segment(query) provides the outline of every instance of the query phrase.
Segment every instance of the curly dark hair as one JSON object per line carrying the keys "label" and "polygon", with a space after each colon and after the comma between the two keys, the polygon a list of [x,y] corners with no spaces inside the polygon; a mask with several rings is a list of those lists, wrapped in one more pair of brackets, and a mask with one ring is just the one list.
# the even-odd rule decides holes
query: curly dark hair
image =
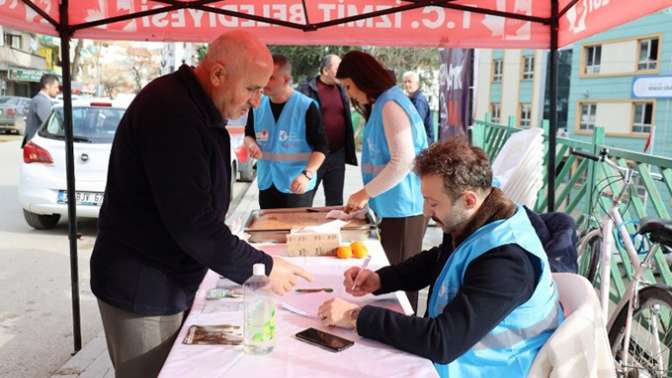
{"label": "curly dark hair", "polygon": [[369,103],[365,105],[360,104],[354,100],[352,102],[356,109],[368,119],[370,114],[373,102],[383,93],[390,88],[396,85],[396,78],[383,64],[370,54],[360,51],[353,50],[349,52],[343,57],[336,74],[337,79],[351,79],[356,86],[368,96]]}
{"label": "curly dark hair", "polygon": [[469,144],[465,139],[458,139],[436,143],[420,153],[415,159],[415,171],[420,177],[430,175],[439,175],[443,180],[444,190],[454,201],[464,190],[474,190],[478,189],[485,190],[491,187],[493,175],[489,159],[483,150]]}

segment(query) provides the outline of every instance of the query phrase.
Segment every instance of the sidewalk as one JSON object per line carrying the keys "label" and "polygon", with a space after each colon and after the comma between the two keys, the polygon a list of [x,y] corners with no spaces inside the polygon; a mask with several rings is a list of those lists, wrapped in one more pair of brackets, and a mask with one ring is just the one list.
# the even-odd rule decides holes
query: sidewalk
{"label": "sidewalk", "polygon": [[[113,378],[114,374],[106,347],[104,335],[101,331],[91,342],[83,346],[82,350],[74,356],[59,369],[54,372],[51,378]],[[255,180],[243,195],[241,200],[227,220],[227,225],[246,220],[251,210],[258,209],[258,188]],[[344,190],[344,201],[346,201],[349,195],[361,189],[362,181],[359,167],[347,166],[346,170]],[[439,244],[442,239],[441,229],[436,227],[428,227],[423,243],[423,249],[427,249]],[[427,289],[420,292],[418,313],[423,315],[427,298]],[[316,194],[314,202],[315,207],[324,206],[324,195],[321,187]]]}

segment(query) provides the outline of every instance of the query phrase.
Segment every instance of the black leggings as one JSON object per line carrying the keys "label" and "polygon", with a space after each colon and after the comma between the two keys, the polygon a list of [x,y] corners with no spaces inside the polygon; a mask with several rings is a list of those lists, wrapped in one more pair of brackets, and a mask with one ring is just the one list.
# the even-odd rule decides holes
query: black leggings
{"label": "black leggings", "polygon": [[[381,239],[381,243],[391,265],[396,265],[417,254],[422,251],[422,244],[427,222],[423,215],[397,218],[382,218],[380,225]],[[407,291],[406,293],[414,311],[417,311],[418,291]]]}
{"label": "black leggings", "polygon": [[259,191],[259,204],[261,209],[286,208],[312,207],[314,193],[314,189],[302,194],[284,193],[277,190],[273,184],[268,189]]}

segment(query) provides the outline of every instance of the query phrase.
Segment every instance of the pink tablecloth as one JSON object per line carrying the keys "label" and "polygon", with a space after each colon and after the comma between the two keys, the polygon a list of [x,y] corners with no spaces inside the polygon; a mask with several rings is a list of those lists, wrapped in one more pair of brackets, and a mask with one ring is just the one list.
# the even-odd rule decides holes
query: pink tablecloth
{"label": "pink tablecloth", "polygon": [[[438,377],[436,371],[429,360],[412,355],[374,341],[361,338],[352,331],[322,327],[317,319],[298,315],[281,308],[280,303],[285,302],[307,309],[316,305],[309,300],[302,303],[302,298],[311,298],[312,294],[304,294],[300,299],[297,294],[276,298],[278,305],[278,332],[274,351],[270,355],[257,356],[244,354],[241,347],[209,345],[186,345],[182,342],[190,325],[227,324],[242,325],[242,311],[235,311],[236,304],[226,300],[206,301],[205,296],[208,289],[216,286],[219,276],[210,270],[200,287],[190,313],[160,373],[160,377],[246,377],[304,377],[308,378],[337,377]],[[294,263],[302,266],[312,272],[316,279],[312,284],[302,283],[296,287],[331,287],[336,290],[332,295],[359,302],[383,306],[410,314],[412,310],[406,296],[401,292],[386,296],[381,301],[373,296],[356,299],[343,292],[343,271],[350,266],[360,264],[361,260],[354,259],[342,260],[330,257],[299,257],[289,259]],[[330,352],[305,343],[296,339],[293,335],[309,326],[337,334],[355,341],[355,346],[338,353]],[[366,242],[372,257],[369,267],[374,270],[389,264],[379,242],[372,240]],[[282,245],[256,245],[271,254],[286,255],[286,248]],[[320,302],[326,294],[319,294]]]}

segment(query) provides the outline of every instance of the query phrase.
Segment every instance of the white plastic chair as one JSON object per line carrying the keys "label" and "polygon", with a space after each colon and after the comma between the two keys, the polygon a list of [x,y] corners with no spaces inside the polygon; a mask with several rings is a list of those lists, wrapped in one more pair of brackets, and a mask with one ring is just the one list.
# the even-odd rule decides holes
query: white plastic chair
{"label": "white plastic chair", "polygon": [[574,377],[591,378],[616,377],[613,358],[610,349],[608,337],[601,312],[601,308],[593,287],[588,280],[579,275],[571,273],[553,273],[553,277],[559,292],[560,299],[566,319],[547,341],[538,354],[529,372],[528,377],[576,378]]}
{"label": "white plastic chair", "polygon": [[539,128],[532,128],[512,134],[505,143],[492,164],[493,175],[500,181],[500,188],[515,202],[531,207],[536,203],[537,193],[543,184],[543,161],[544,157],[543,130]]}

